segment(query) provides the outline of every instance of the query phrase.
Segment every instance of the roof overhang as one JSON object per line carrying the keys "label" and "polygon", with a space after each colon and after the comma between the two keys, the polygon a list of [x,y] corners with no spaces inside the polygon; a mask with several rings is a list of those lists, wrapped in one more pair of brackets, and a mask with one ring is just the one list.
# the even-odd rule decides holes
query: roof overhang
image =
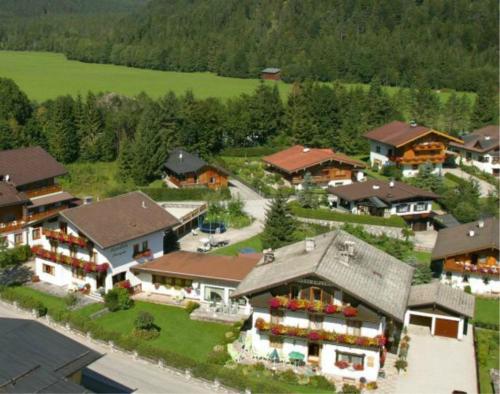
{"label": "roof overhang", "polygon": [[447,134],[433,129],[429,129],[429,130],[404,142],[396,145],[393,145],[397,148],[398,148],[418,139],[423,137],[429,134],[436,134],[442,137],[446,138],[451,141],[454,141],[460,144],[463,144],[463,141],[455,137],[451,136]]}

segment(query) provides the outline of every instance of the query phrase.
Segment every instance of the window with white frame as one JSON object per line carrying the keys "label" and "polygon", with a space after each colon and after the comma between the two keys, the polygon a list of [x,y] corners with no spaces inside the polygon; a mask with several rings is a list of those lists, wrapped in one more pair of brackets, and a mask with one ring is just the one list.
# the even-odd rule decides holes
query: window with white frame
{"label": "window with white frame", "polygon": [[397,205],[396,209],[397,213],[405,213],[410,211],[410,205],[406,203],[405,204],[401,204]]}
{"label": "window with white frame", "polygon": [[427,210],[427,203],[425,202],[417,202],[414,207],[414,210],[417,212],[419,212]]}
{"label": "window with white frame", "polygon": [[347,330],[347,334],[350,335],[360,336],[361,335],[361,331],[362,321],[348,320],[346,322]]}
{"label": "window with white frame", "polygon": [[364,365],[364,359],[365,355],[337,351],[336,354],[336,362],[343,361],[344,361],[352,365]]}
{"label": "window with white frame", "polygon": [[205,301],[216,302],[223,302],[224,300],[224,289],[222,288],[209,286],[205,286],[204,291],[204,299]]}

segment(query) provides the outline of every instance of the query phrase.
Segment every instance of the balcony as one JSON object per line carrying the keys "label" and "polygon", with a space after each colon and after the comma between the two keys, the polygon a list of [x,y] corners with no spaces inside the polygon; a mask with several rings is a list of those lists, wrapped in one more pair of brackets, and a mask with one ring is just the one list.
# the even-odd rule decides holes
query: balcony
{"label": "balcony", "polygon": [[437,150],[441,151],[445,149],[445,147],[443,143],[439,142],[422,142],[424,143],[420,143],[413,146],[413,150],[418,151],[433,151]]}
{"label": "balcony", "polygon": [[86,248],[88,245],[88,241],[84,238],[65,233],[65,232],[58,230],[43,229],[43,235],[50,239],[56,240],[68,244],[76,245],[82,248]]}
{"label": "balcony", "polygon": [[446,260],[443,269],[446,272],[456,272],[461,273],[474,274],[484,276],[500,276],[500,268],[493,257],[491,257],[490,260],[485,263],[472,264],[470,260],[466,260],[458,261],[451,259]]}
{"label": "balcony", "polygon": [[288,326],[280,324],[274,324],[266,322],[262,318],[258,318],[255,323],[255,328],[261,332],[269,333],[269,335],[286,337],[294,339],[301,339],[317,343],[327,342],[328,343],[340,344],[344,346],[348,346],[368,348],[382,348],[386,343],[386,339],[382,334],[375,337],[369,337],[344,334],[340,334],[333,332],[321,330],[314,330],[303,328]]}
{"label": "balcony", "polygon": [[47,250],[39,246],[33,246],[31,249],[34,255],[41,259],[49,261],[82,269],[87,273],[94,273],[107,272],[109,265],[108,263],[97,264],[93,262],[65,255],[55,252]]}
{"label": "balcony", "polygon": [[9,222],[5,223],[0,223],[0,233],[6,233],[15,231],[20,229],[24,227],[33,222],[45,219],[50,217],[54,215],[63,210],[68,208],[68,206],[64,205],[59,207],[48,210],[42,212],[31,214],[25,215],[22,219]]}
{"label": "balcony", "polygon": [[36,197],[44,195],[58,192],[62,191],[62,187],[58,185],[49,185],[51,186],[47,186],[31,190],[30,190],[23,192],[30,198]]}
{"label": "balcony", "polygon": [[411,157],[392,156],[388,159],[396,163],[403,164],[423,164],[427,162],[436,163],[440,163],[444,162],[445,158],[445,154],[443,153],[441,154],[437,154],[419,155]]}
{"label": "balcony", "polygon": [[357,308],[347,305],[340,305],[329,303],[324,303],[320,301],[312,301],[301,299],[290,298],[283,296],[278,296],[270,299],[268,302],[270,309],[287,309],[293,312],[299,311],[303,311],[316,314],[320,314],[333,315],[338,314],[348,318],[357,316],[358,312]]}

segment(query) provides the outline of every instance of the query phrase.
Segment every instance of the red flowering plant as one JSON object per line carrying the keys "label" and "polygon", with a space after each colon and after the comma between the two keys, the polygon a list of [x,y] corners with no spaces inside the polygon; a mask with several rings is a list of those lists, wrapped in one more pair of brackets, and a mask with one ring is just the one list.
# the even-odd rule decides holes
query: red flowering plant
{"label": "red flowering plant", "polygon": [[101,263],[103,264],[98,264],[96,267],[96,271],[99,272],[107,272],[108,268],[109,268],[109,264],[107,263]]}
{"label": "red flowering plant", "polygon": [[361,346],[368,346],[369,344],[369,339],[365,337],[357,337],[355,340],[355,344]]}
{"label": "red flowering plant", "polygon": [[266,325],[266,323],[263,318],[258,318],[255,323],[255,327],[259,330],[264,330]]}
{"label": "red flowering plant", "polygon": [[80,261],[78,259],[74,258],[72,258],[72,260],[71,265],[75,268],[79,268],[80,266]]}
{"label": "red flowering plant", "polygon": [[364,368],[363,364],[359,363],[358,364],[354,364],[353,366],[354,370],[359,371],[365,370],[364,369]]}
{"label": "red flowering plant", "polygon": [[92,263],[85,263],[83,268],[86,273],[94,272],[96,269],[96,264]]}
{"label": "red flowering plant", "polygon": [[338,312],[339,311],[339,307],[337,305],[331,304],[326,304],[324,308],[324,312],[327,314],[333,314]]}
{"label": "red flowering plant", "polygon": [[281,325],[273,325],[271,328],[271,333],[274,335],[281,335],[285,333],[286,332],[285,328]]}
{"label": "red flowering plant", "polygon": [[380,335],[374,338],[379,346],[385,346],[385,345],[387,342],[386,336]]}
{"label": "red flowering plant", "polygon": [[322,336],[320,332],[316,331],[312,331],[310,332],[309,333],[308,338],[313,341],[318,341],[322,339]]}
{"label": "red flowering plant", "polygon": [[307,309],[311,312],[321,312],[323,309],[323,305],[321,301],[313,301],[309,303]]}
{"label": "red flowering plant", "polygon": [[335,365],[337,368],[344,369],[348,367],[349,365],[348,361],[340,360],[336,362]]}
{"label": "red flowering plant", "polygon": [[347,317],[353,317],[357,316],[358,311],[357,310],[357,309],[351,306],[345,306],[342,311],[344,316]]}
{"label": "red flowering plant", "polygon": [[288,306],[287,304],[288,309],[292,311],[296,311],[300,309],[300,304],[299,300],[295,299],[292,299],[288,301]]}
{"label": "red flowering plant", "polygon": [[281,303],[279,299],[276,297],[272,297],[268,302],[271,309],[277,309],[281,307]]}

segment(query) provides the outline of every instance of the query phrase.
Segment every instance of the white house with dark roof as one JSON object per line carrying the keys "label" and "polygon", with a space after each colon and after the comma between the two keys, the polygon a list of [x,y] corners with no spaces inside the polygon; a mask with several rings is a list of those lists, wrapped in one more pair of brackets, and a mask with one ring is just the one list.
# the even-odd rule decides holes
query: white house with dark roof
{"label": "white house with dark roof", "polygon": [[[266,252],[261,260],[239,285],[232,297],[248,297],[253,308],[252,328],[246,333],[251,339],[251,352],[258,358],[277,354],[280,360],[302,359],[322,374],[358,382],[362,380],[375,381],[384,365],[387,351],[395,351],[404,324],[408,324],[408,305],[413,290],[411,285],[414,272],[413,268],[369,244],[341,230],[337,230],[305,241],[289,245],[272,252]],[[452,297],[459,299],[458,307],[453,311],[465,327],[464,319],[470,314],[471,295],[450,288]],[[444,299],[437,298],[432,305],[442,306]],[[433,317],[441,312],[436,310],[428,313]]]}
{"label": "white house with dark roof", "polygon": [[131,287],[139,285],[140,281],[130,272],[130,268],[163,255],[165,233],[171,230],[179,222],[173,216],[142,192],[132,192],[122,195],[63,211],[59,215],[57,222],[43,230],[43,239],[41,244],[32,248],[36,258],[36,273],[41,280],[61,286],[78,287],[89,285],[92,292],[101,289],[106,291],[117,285]]}

